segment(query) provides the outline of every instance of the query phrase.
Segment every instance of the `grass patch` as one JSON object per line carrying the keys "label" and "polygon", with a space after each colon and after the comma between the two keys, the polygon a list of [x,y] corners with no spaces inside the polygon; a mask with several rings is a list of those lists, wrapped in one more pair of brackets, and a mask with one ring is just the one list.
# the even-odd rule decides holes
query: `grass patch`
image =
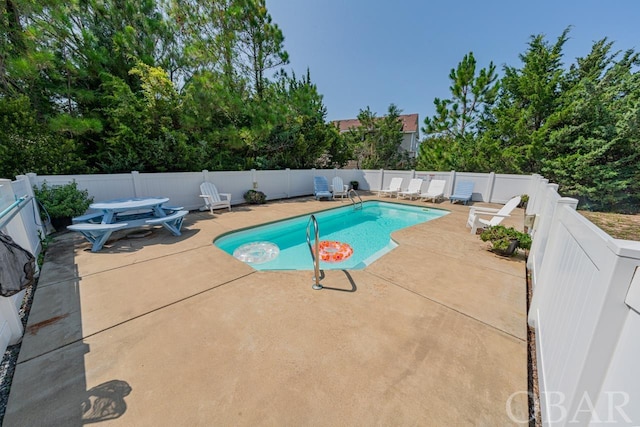
{"label": "grass patch", "polygon": [[611,236],[618,239],[640,241],[640,214],[632,215],[600,212],[580,211],[578,212],[588,219],[594,224]]}

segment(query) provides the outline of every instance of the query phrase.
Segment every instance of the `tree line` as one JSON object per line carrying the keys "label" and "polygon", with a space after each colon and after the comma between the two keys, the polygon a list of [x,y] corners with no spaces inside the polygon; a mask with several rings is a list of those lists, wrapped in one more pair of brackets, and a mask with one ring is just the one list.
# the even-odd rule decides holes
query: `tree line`
{"label": "tree line", "polygon": [[639,127],[640,118],[639,57],[633,50],[617,51],[607,39],[596,41],[588,54],[566,67],[563,51],[569,28],[551,43],[542,35],[532,36],[517,68],[506,64],[500,77],[494,63],[480,69],[471,52],[450,72],[450,98],[434,100],[436,115],[424,119],[422,144],[417,160],[398,150],[402,139],[399,108],[392,104],[381,118],[366,107],[357,114],[362,126],[342,134],[334,124],[326,122],[326,108],[309,71],[301,77],[283,70],[289,59],[282,32],[268,13],[264,0],[67,0],[2,0],[0,6],[0,176],[9,177],[30,171],[45,174],[148,172],[340,167],[354,158],[362,168],[449,170],[526,174],[539,173],[560,185],[562,194],[579,198],[582,206],[602,210],[637,211],[640,204]]}
{"label": "tree line", "polygon": [[263,0],[219,0],[203,2],[195,0],[3,0],[0,6],[0,176],[9,177],[29,171],[43,174],[187,171],[194,170],[225,170],[324,167],[345,164],[351,155],[344,145],[336,127],[326,122],[326,108],[309,72],[300,77],[281,68],[289,62],[282,32],[272,20]]}
{"label": "tree line", "polygon": [[594,42],[590,52],[566,67],[564,63],[563,49],[571,30],[567,29],[552,43],[542,35],[531,36],[525,53],[520,55],[521,67],[504,66],[503,75],[499,80],[494,63],[480,70],[472,53],[467,54],[449,75],[451,95],[449,99],[435,99],[436,114],[424,120],[423,137],[416,168],[426,170],[450,170],[523,174],[538,173],[559,184],[562,195],[579,198],[580,206],[588,209],[624,212],[638,212],[640,208],[640,91],[639,55],[631,49],[624,51],[614,50],[614,43],[606,39]]}

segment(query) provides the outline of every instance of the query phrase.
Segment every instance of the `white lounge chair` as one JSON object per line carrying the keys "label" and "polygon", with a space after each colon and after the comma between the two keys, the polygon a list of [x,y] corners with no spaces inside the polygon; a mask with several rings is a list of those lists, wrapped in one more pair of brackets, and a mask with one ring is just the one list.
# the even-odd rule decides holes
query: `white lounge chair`
{"label": "white lounge chair", "polygon": [[336,197],[340,197],[342,200],[347,194],[349,189],[348,185],[345,185],[341,177],[337,176],[333,178],[332,183],[332,189],[333,199],[336,199]]}
{"label": "white lounge chair", "polygon": [[403,181],[403,178],[399,177],[396,177],[392,178],[388,188],[386,189],[380,189],[378,192],[378,196],[381,197],[387,194],[391,197],[393,197],[394,193],[397,197],[397,195],[401,190],[402,185]]}
{"label": "white lounge chair", "polygon": [[[467,227],[471,227],[471,234],[476,234],[477,229],[481,229],[486,227],[493,226],[500,224],[504,218],[509,217],[512,210],[518,206],[521,200],[521,196],[516,196],[508,201],[501,209],[497,209],[478,207],[471,207],[470,210],[467,223]],[[480,217],[480,216],[491,217],[491,219],[485,219]]]}
{"label": "white lounge chair", "polygon": [[212,214],[214,209],[227,208],[231,210],[231,193],[219,193],[216,187],[213,183],[207,182],[203,182],[200,186],[200,197],[204,199],[205,205],[202,209],[203,210],[209,209]]}
{"label": "white lounge chair", "polygon": [[419,178],[415,178],[410,180],[409,184],[406,190],[398,192],[398,197],[404,197],[402,198],[410,197],[411,200],[413,200],[413,197],[419,197],[421,193],[421,187],[423,183],[423,180]]}
{"label": "white lounge chair", "polygon": [[434,203],[439,199],[444,198],[444,192],[446,181],[444,180],[431,180],[428,187],[427,191],[420,194],[421,200],[425,200],[432,199]]}

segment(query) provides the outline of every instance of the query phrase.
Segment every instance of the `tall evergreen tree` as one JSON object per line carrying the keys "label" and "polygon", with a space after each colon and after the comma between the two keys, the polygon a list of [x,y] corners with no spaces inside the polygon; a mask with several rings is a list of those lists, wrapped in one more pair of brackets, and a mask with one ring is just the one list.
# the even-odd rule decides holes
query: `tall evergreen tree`
{"label": "tall evergreen tree", "polygon": [[240,50],[243,54],[243,62],[245,70],[251,75],[256,95],[261,98],[265,88],[265,71],[289,63],[288,54],[284,49],[284,36],[278,25],[272,22],[272,18],[266,7],[265,0],[243,0],[242,26],[238,34]]}
{"label": "tall evergreen tree", "polygon": [[484,134],[483,145],[494,148],[492,152],[490,168],[512,173],[526,173],[539,172],[543,158],[543,148],[548,138],[550,129],[548,120],[558,106],[564,82],[565,74],[562,61],[562,49],[568,39],[568,27],[557,39],[554,44],[547,43],[543,35],[532,36],[529,42],[527,51],[520,55],[522,67],[505,66],[498,103],[492,110],[489,118],[482,125],[487,129]]}
{"label": "tall evergreen tree", "polygon": [[550,127],[549,137],[544,147],[541,171],[546,177],[560,184],[564,194],[578,198],[583,207],[599,210],[613,210],[628,212],[635,210],[640,202],[640,186],[637,179],[640,174],[640,74],[637,70],[640,63],[640,56],[631,50],[623,54],[610,52],[613,44],[604,39],[594,43],[591,52],[586,57],[577,59],[577,64],[571,68],[557,110],[549,117]]}
{"label": "tall evergreen tree", "polygon": [[[451,99],[435,99],[436,115],[432,117],[426,117],[422,128],[425,138],[421,145],[417,167],[421,169],[448,168],[467,170],[474,170],[477,165],[477,147],[475,147],[478,126],[486,110],[494,103],[499,88],[495,66],[491,61],[488,67],[477,70],[477,64],[474,56],[471,52],[465,56],[455,69],[451,70],[449,77],[451,84],[450,88],[451,94]],[[444,151],[448,154],[443,156]]]}
{"label": "tall evergreen tree", "polygon": [[[1,0],[0,5],[0,93],[0,120],[7,125],[0,129],[0,153],[17,161],[0,163],[2,176],[31,171],[89,172],[93,170],[111,172],[132,170],[153,171],[212,169],[238,169],[248,167],[307,167],[330,155],[330,164],[343,162],[346,149],[334,129],[324,123],[326,112],[317,89],[309,79],[273,78],[269,73],[288,61],[282,32],[273,21],[263,0],[217,0],[209,2],[190,0],[70,0]],[[56,168],[43,160],[40,167],[32,158],[50,159],[62,153],[69,163]],[[268,157],[258,153],[278,153]]]}

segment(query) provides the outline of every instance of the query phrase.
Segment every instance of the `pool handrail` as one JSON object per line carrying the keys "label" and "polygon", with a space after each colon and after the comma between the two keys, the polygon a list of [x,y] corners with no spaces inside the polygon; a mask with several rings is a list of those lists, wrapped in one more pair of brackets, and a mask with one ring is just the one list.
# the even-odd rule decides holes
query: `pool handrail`
{"label": "pool handrail", "polygon": [[[349,198],[354,206],[354,209],[362,209],[362,205],[363,201],[359,195],[354,189],[350,189],[347,194]],[[359,200],[359,202],[356,202],[353,193]]]}
{"label": "pool handrail", "polygon": [[[307,224],[306,235],[307,241],[314,265],[314,280],[313,289],[317,290],[322,289],[322,285],[319,283],[320,279],[319,264],[319,256],[315,256],[319,253],[319,229],[317,221],[314,215],[311,214]],[[312,224],[314,228],[315,248],[315,253],[311,244],[310,229]]]}
{"label": "pool handrail", "polygon": [[21,210],[27,203],[33,199],[33,196],[25,195],[20,197],[16,197],[16,200],[10,205],[3,210],[0,214],[0,229],[2,228],[12,220]]}

